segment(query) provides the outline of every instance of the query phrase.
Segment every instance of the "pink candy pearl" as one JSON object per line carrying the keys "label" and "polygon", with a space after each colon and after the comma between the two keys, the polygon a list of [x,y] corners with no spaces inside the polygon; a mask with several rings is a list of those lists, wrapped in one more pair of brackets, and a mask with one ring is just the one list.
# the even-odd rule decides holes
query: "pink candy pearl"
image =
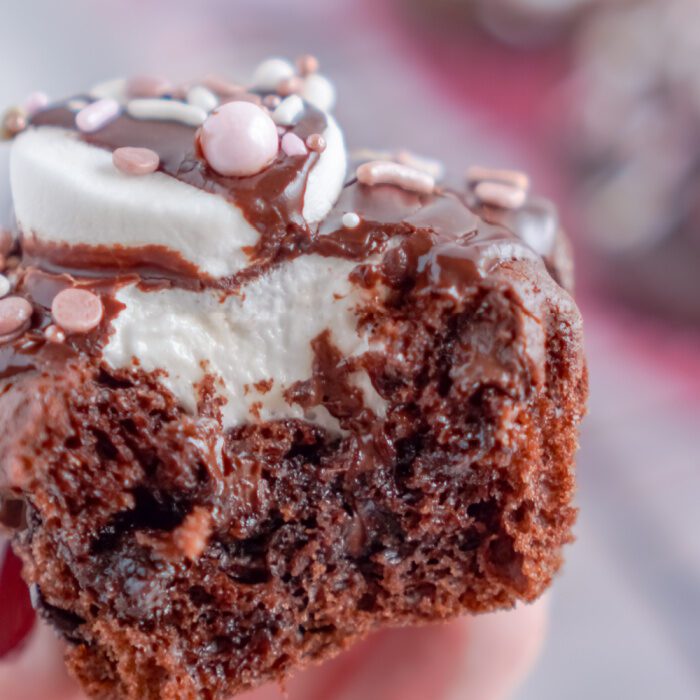
{"label": "pink candy pearl", "polygon": [[76,116],[76,124],[79,130],[83,132],[89,133],[97,131],[105,126],[119,115],[121,108],[119,104],[116,100],[109,98],[105,98],[92,103],[80,110]]}
{"label": "pink candy pearl", "polygon": [[151,149],[134,147],[122,147],[117,149],[113,153],[113,162],[116,168],[126,174],[135,175],[142,175],[155,172],[159,166],[159,155]]}
{"label": "pink candy pearl", "polygon": [[215,110],[202,125],[200,139],[203,154],[210,166],[221,175],[230,176],[248,176],[258,173],[271,164],[277,155],[279,148],[279,141],[276,126],[272,119],[261,107],[246,101],[238,101],[225,104]]}
{"label": "pink candy pearl", "polygon": [[99,297],[88,290],[76,288],[68,288],[58,293],[52,303],[52,314],[56,323],[66,334],[87,333],[99,325],[103,315],[103,306]]}
{"label": "pink candy pearl", "polygon": [[295,134],[290,132],[285,134],[282,138],[281,144],[282,148],[286,155],[293,156],[306,155],[308,151],[306,146],[302,140]]}

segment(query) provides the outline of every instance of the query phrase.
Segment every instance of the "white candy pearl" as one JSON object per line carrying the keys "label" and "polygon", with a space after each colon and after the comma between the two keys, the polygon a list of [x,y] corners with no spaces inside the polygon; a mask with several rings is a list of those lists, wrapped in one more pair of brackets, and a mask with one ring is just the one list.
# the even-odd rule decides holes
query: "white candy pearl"
{"label": "white candy pearl", "polygon": [[219,100],[213,92],[204,86],[198,85],[191,88],[187,94],[187,100],[189,104],[201,108],[208,113],[214,110],[219,104]]}
{"label": "white candy pearl", "polygon": [[281,58],[270,58],[261,63],[256,69],[253,76],[253,85],[263,90],[274,90],[280,82],[295,75],[295,69],[289,61]]}
{"label": "white candy pearl", "polygon": [[290,126],[296,124],[304,110],[304,104],[302,99],[297,95],[291,95],[283,100],[277,108],[272,112],[272,118],[275,124],[282,126]]}
{"label": "white candy pearl", "polygon": [[326,111],[330,111],[335,104],[336,94],[334,85],[326,78],[322,75],[318,74],[311,74],[305,78],[301,92],[301,96],[307,101],[319,109]]}

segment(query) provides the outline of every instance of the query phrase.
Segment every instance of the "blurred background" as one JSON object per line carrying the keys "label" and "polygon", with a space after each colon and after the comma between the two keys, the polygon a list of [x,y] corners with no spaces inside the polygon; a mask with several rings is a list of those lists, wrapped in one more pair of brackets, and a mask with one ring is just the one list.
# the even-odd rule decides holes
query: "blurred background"
{"label": "blurred background", "polygon": [[700,0],[323,0],[123,0],[111,2],[37,0],[6,5],[0,28],[0,104],[14,104],[35,89],[60,98],[109,77],[135,73],[163,73],[180,80],[212,72],[245,80],[259,60],[273,53],[293,57],[307,51],[319,56],[324,73],[334,78],[339,96],[336,112],[351,147],[409,148],[420,154],[441,157],[457,184],[470,163],[523,168],[532,174],[536,190],[557,200],[578,254],[577,297],[585,318],[592,393],[580,452],[577,540],[553,589],[551,628],[544,654],[517,700],[664,697],[679,700],[700,698],[700,204]]}

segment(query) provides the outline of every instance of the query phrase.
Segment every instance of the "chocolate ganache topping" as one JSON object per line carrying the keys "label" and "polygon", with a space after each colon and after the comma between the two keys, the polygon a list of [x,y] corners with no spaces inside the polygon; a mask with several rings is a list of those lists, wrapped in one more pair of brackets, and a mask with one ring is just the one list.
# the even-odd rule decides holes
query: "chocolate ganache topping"
{"label": "chocolate ganache topping", "polygon": [[[99,358],[112,332],[112,322],[124,307],[116,292],[127,284],[148,292],[166,289],[218,290],[222,298],[245,295],[248,284],[278,266],[302,256],[318,256],[357,262],[349,277],[352,284],[367,287],[379,285],[399,292],[409,284],[421,286],[435,294],[458,295],[499,266],[519,258],[542,259],[556,282],[569,287],[570,275],[559,249],[564,246],[553,207],[546,201],[527,196],[527,178],[504,171],[478,169],[480,177],[468,176],[468,187],[462,192],[435,184],[434,175],[422,170],[422,158],[406,164],[405,153],[396,158],[352,163],[335,203],[321,220],[310,222],[303,216],[309,178],[324,156],[324,135],[330,118],[326,111],[293,95],[284,98],[268,88],[244,89],[218,82],[208,92],[212,100],[208,114],[236,102],[245,102],[270,115],[282,114],[276,126],[282,144],[272,162],[259,172],[245,176],[223,176],[208,163],[200,141],[205,111],[182,100],[183,90],[174,88],[146,97],[141,94],[125,107],[110,97],[82,95],[52,106],[43,106],[27,118],[27,131],[51,128],[69,131],[83,143],[114,154],[120,149],[144,149],[153,155],[154,170],[189,186],[224,199],[239,210],[258,235],[256,244],[243,247],[248,263],[232,275],[214,276],[166,244],[125,245],[45,240],[21,229],[12,255],[4,257],[15,266],[8,274],[14,288],[11,295],[30,301],[32,317],[13,333],[4,335],[0,350],[0,377],[6,379],[29,370],[39,370],[86,355]],[[74,287],[89,290],[103,300],[104,314],[96,326],[85,332],[66,335],[57,327],[50,308],[58,290]],[[131,108],[132,102],[147,103],[153,115]],[[189,110],[181,119],[177,112],[160,112],[175,105]],[[291,119],[285,112],[293,99],[300,100]]]}

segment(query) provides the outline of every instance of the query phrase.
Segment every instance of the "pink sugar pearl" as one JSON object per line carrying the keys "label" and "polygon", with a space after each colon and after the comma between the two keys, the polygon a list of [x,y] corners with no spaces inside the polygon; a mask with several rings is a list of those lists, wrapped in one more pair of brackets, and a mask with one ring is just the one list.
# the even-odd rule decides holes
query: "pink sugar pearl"
{"label": "pink sugar pearl", "polygon": [[98,326],[102,318],[104,310],[101,300],[98,296],[88,290],[75,288],[68,288],[58,293],[52,303],[52,314],[56,323],[66,334],[87,333]]}
{"label": "pink sugar pearl", "polygon": [[21,297],[11,296],[0,300],[0,336],[3,336],[15,333],[21,329],[30,319],[33,311],[32,306],[27,300]]}
{"label": "pink sugar pearl", "polygon": [[160,160],[158,154],[152,150],[147,148],[129,147],[123,147],[116,149],[113,153],[113,162],[116,168],[125,174],[136,175],[143,175],[155,172],[158,169]]}
{"label": "pink sugar pearl", "polygon": [[275,124],[269,115],[261,107],[249,102],[238,101],[225,104],[213,111],[202,126],[200,140],[203,153],[209,165],[218,173],[225,176],[248,176],[258,173],[270,165],[277,155],[279,148],[279,140]]}

